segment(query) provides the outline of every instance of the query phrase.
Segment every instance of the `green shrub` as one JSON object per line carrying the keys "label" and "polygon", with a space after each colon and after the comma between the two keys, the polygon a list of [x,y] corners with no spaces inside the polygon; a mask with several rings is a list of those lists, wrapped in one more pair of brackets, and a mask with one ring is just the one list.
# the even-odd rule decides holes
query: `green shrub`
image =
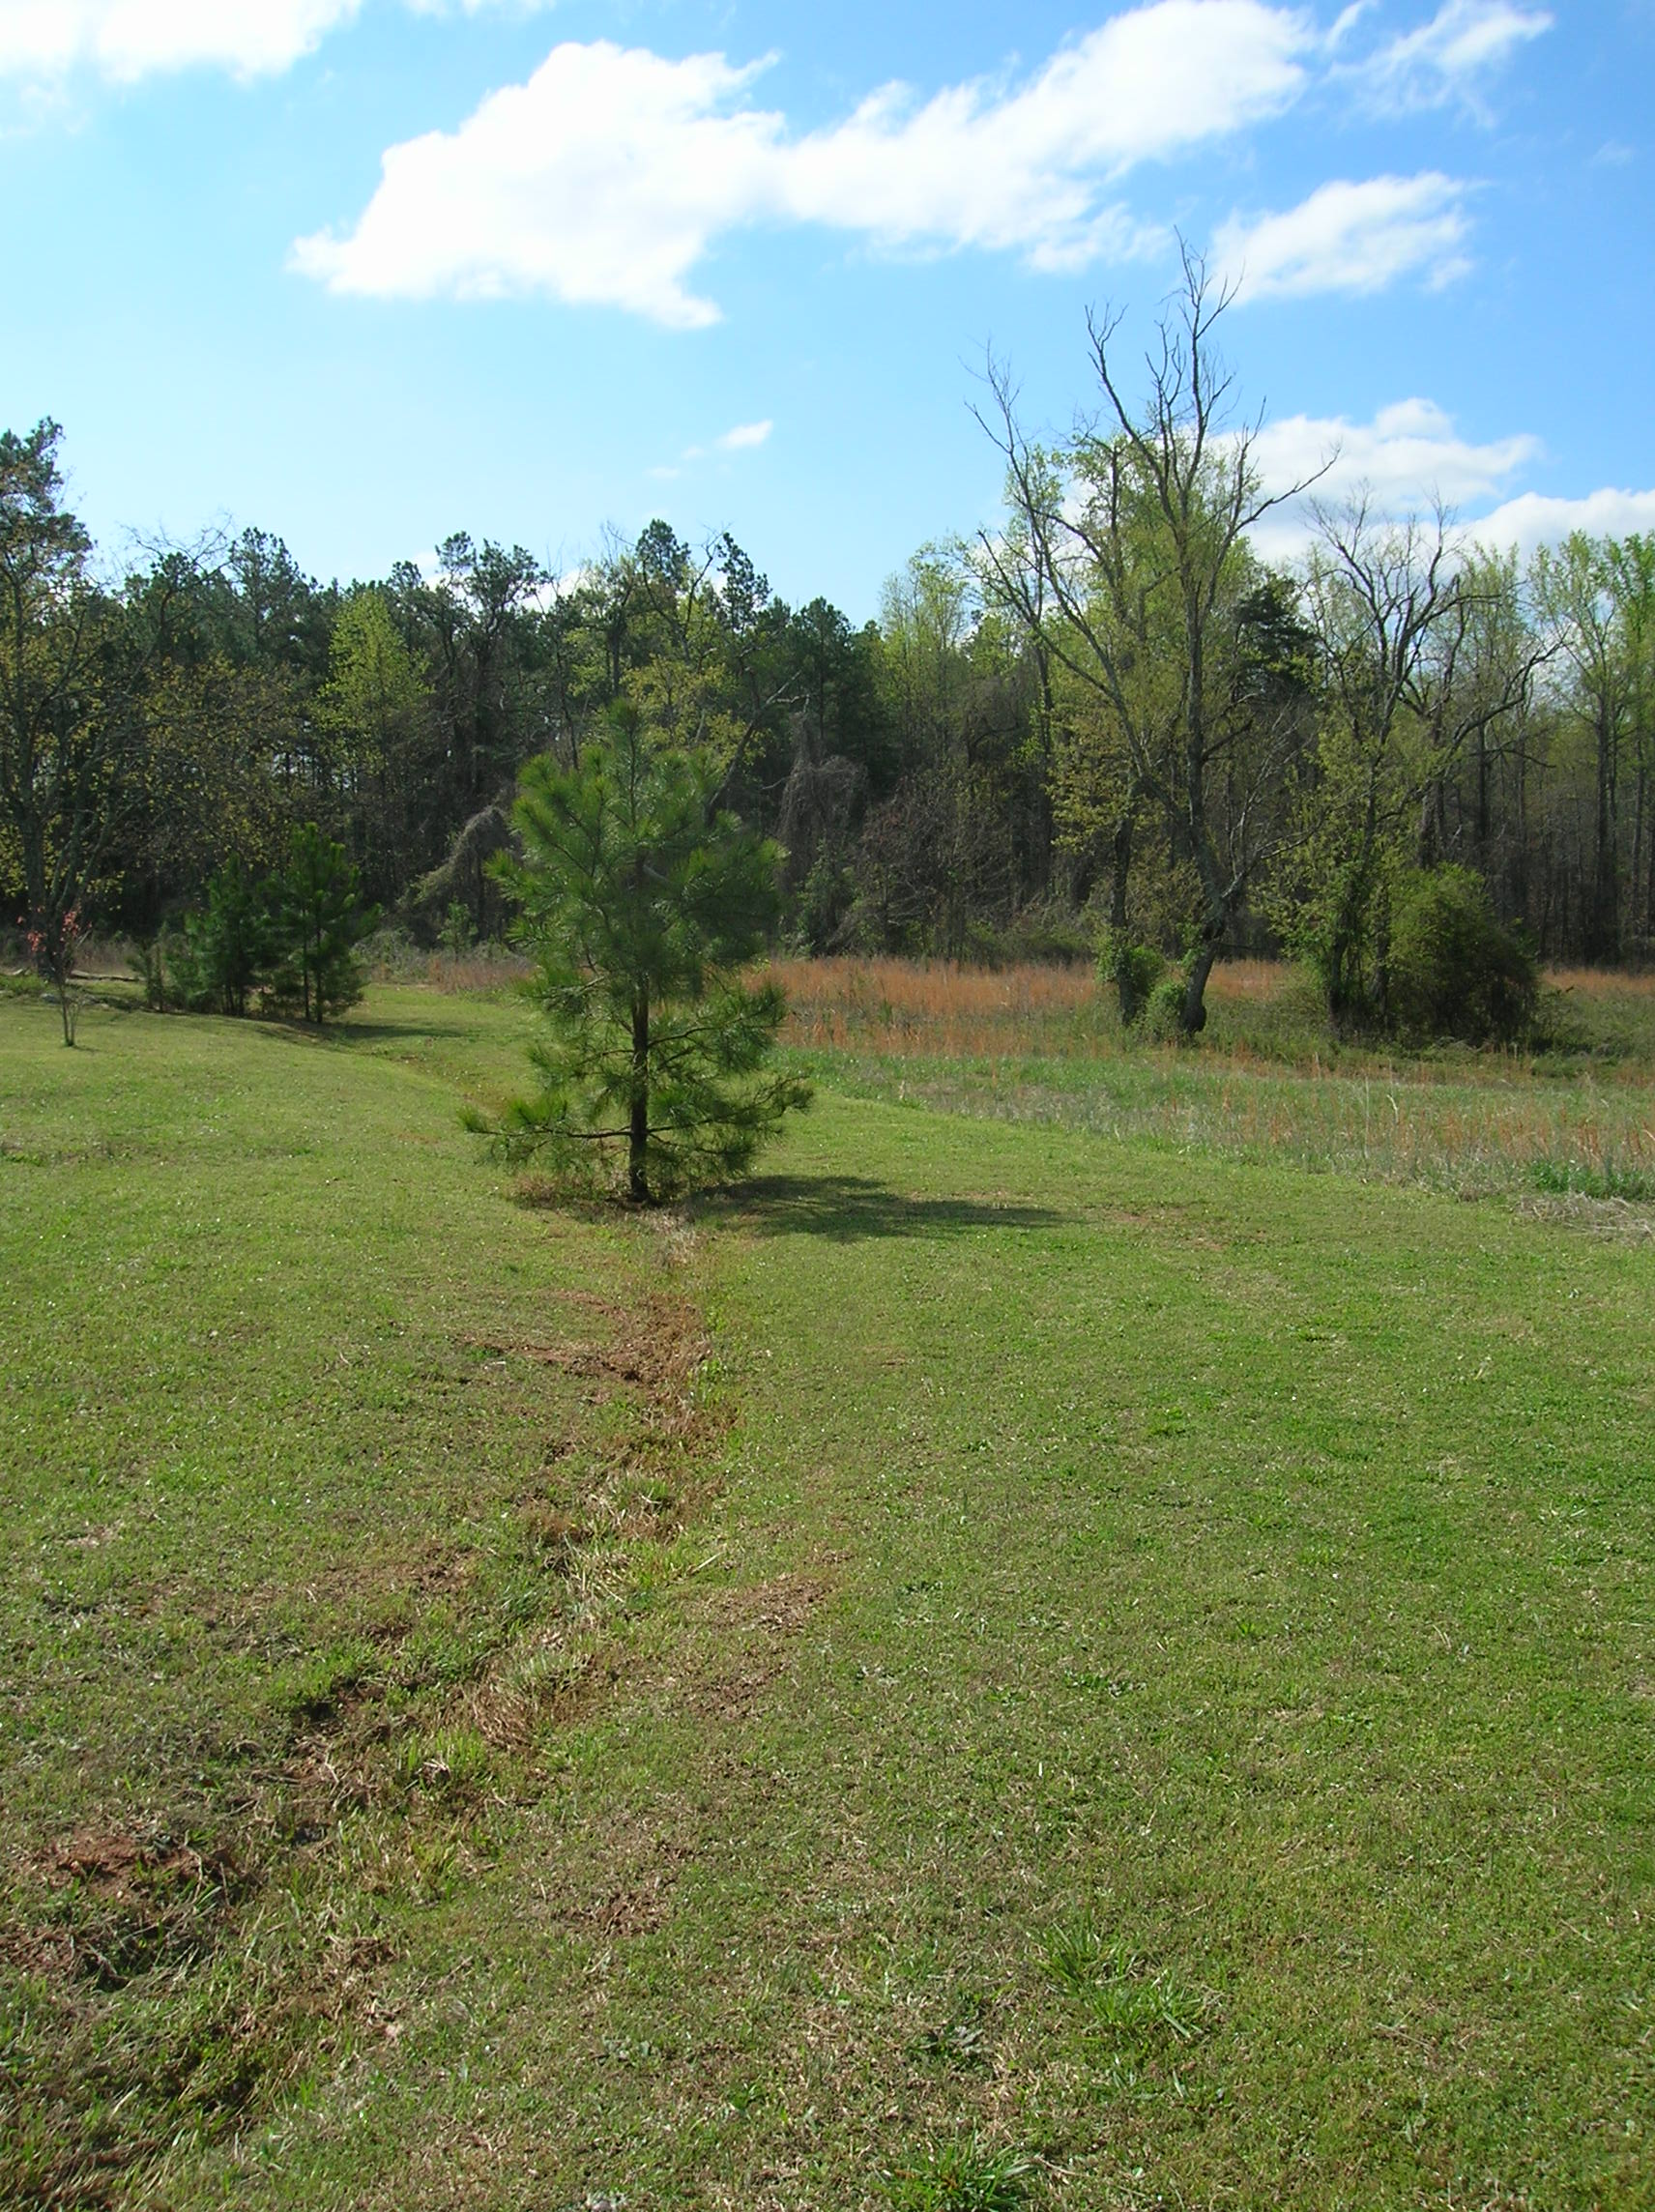
{"label": "green shrub", "polygon": [[790,941],[800,956],[825,953],[837,945],[856,900],[856,882],[849,867],[842,859],[826,849],[819,853],[796,895]]}
{"label": "green shrub", "polygon": [[256,880],[240,857],[232,857],[209,879],[205,910],[189,917],[182,956],[176,946],[172,963],[178,993],[188,1004],[238,1016],[247,1013],[249,994],[266,980],[274,947],[269,888]]}
{"label": "green shrub", "polygon": [[152,1011],[164,1011],[169,1004],[168,982],[161,940],[159,936],[146,944],[139,943],[129,955],[129,969],[142,989],[145,1006]]}
{"label": "green shrub", "polygon": [[441,947],[451,955],[457,957],[470,950],[476,940],[477,933],[471,912],[460,899],[454,898],[450,901],[439,937]]}
{"label": "green shrub", "polygon": [[1636,1166],[1623,1168],[1611,1160],[1595,1167],[1575,1162],[1560,1162],[1548,1159],[1533,1163],[1529,1177],[1535,1188],[1544,1194],[1561,1196],[1580,1195],[1598,1200],[1616,1200],[1634,1204],[1655,1203],[1655,1173]]}
{"label": "green shrub", "polygon": [[359,1002],[365,981],[356,948],[376,924],[379,915],[362,904],[359,874],[341,846],[325,837],[313,823],[292,830],[286,863],[272,880],[269,890],[271,925],[276,956],[266,990],[273,1004],[317,1024]]}
{"label": "green shrub", "polygon": [[1026,909],[1015,917],[999,935],[999,957],[1004,965],[1033,964],[1069,967],[1084,965],[1092,955],[1091,934],[1086,921],[1070,908],[1055,901]]}
{"label": "green shrub", "polygon": [[1143,1017],[1165,975],[1165,961],[1157,950],[1133,939],[1127,932],[1105,927],[1099,946],[1096,973],[1099,983],[1116,990],[1123,1022],[1132,1027]]}
{"label": "green shrub", "polygon": [[1162,975],[1148,995],[1140,1025],[1152,1039],[1164,1042],[1176,1040],[1183,1035],[1182,1018],[1186,988],[1182,975],[1173,972]]}
{"label": "green shrub", "polygon": [[1473,1044],[1513,1040],[1527,1033],[1537,1005],[1538,976],[1535,959],[1519,938],[1500,924],[1483,880],[1469,869],[1446,866],[1405,879],[1396,899],[1389,948],[1388,1008],[1399,1032],[1413,1039],[1452,1038]]}
{"label": "green shrub", "polygon": [[1565,990],[1544,984],[1539,991],[1534,1014],[1530,1025],[1529,1041],[1534,1050],[1545,1053],[1573,1056],[1591,1052],[1599,1042]]}

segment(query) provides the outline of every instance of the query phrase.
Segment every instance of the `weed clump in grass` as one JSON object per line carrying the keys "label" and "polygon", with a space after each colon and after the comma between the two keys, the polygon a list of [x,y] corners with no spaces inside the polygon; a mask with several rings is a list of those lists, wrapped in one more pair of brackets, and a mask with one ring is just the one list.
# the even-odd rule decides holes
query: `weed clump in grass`
{"label": "weed clump in grass", "polygon": [[1050,1976],[1086,2006],[1090,2029],[1116,2040],[1141,2046],[1163,2037],[1179,2044],[1191,2042],[1202,2032],[1211,2000],[1170,1966],[1151,1971],[1144,1959],[1121,1937],[1106,1937],[1089,1919],[1047,1932],[1043,1962]]}
{"label": "weed clump in grass", "polygon": [[973,2135],[932,2146],[920,2164],[897,2168],[886,2177],[886,2196],[893,2212],[1014,2212],[1029,2201],[1035,2166],[1027,2156],[1009,2148],[990,2150]]}
{"label": "weed clump in grass", "polygon": [[1547,1196],[1582,1196],[1602,1201],[1618,1201],[1635,1205],[1655,1203],[1655,1171],[1622,1168],[1609,1161],[1594,1167],[1576,1162],[1543,1159],[1534,1163],[1530,1172],[1534,1188]]}
{"label": "weed clump in grass", "polygon": [[488,1776],[489,1745],[475,1729],[459,1727],[429,1736],[416,1734],[403,1743],[397,1761],[398,1779],[406,1790],[420,1789],[450,1800],[477,1794]]}
{"label": "weed clump in grass", "polygon": [[990,2048],[985,2005],[981,1997],[970,1997],[960,2003],[947,2021],[921,2033],[909,2049],[919,2059],[946,2064],[963,2069],[983,2068],[990,2062]]}

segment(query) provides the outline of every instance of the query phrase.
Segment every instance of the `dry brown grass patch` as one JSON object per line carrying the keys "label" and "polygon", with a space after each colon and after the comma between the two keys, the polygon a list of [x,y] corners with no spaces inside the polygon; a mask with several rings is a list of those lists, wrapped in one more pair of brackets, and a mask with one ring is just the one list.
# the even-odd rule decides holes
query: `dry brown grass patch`
{"label": "dry brown grass patch", "polygon": [[828,1585],[815,1576],[792,1573],[750,1587],[711,1593],[700,1607],[701,1616],[737,1640],[712,1672],[688,1685],[687,1701],[691,1710],[710,1719],[740,1720],[751,1712],[785,1670],[785,1644],[801,1631],[828,1592]]}

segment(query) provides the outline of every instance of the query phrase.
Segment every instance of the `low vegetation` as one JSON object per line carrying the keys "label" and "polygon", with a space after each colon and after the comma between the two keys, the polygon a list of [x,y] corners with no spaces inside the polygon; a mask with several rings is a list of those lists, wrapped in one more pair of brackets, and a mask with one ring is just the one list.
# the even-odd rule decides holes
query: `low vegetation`
{"label": "low vegetation", "polygon": [[[44,2206],[660,2206],[857,2207],[1595,2207],[1644,2202],[1651,2173],[1650,1423],[1648,1240],[1576,1231],[1648,1218],[1649,987],[1573,978],[1571,1057],[1330,1052],[1279,971],[1220,965],[1202,1047],[1126,1043],[1085,975],[964,975],[890,964],[793,974],[792,1055],[822,1094],[748,1181],[671,1214],[548,1208],[480,1154],[455,1112],[512,1096],[533,1012],[519,998],[384,983],[328,1031],[86,1006],[73,1055],[37,998],[0,1004],[4,1515],[0,2195]],[[1351,1150],[1363,1086],[1389,1145]]]}
{"label": "low vegetation", "polygon": [[1619,1234],[1648,1234],[1641,1212],[1621,1210],[1655,1189],[1655,977],[1558,972],[1543,987],[1544,1049],[1409,1052],[1332,1040],[1315,986],[1278,962],[1230,962],[1213,971],[1209,1026],[1198,1050],[1121,1030],[1108,996],[1081,970],[968,971],[904,962],[786,962],[776,972],[790,998],[787,1036],[800,1068],[861,1095],[938,1105],[1016,1121],[1052,1121],[1119,1137],[1141,1137],[1167,1150],[1218,1151],[1260,1163],[1281,1162],[1473,1196],[1498,1191],[1542,1205],[1568,1194],[1607,1205],[1575,1212]]}

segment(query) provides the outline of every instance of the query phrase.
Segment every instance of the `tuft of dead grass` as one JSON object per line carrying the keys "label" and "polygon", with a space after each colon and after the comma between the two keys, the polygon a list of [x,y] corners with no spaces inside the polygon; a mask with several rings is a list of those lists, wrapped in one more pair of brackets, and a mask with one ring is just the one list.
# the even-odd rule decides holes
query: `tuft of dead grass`
{"label": "tuft of dead grass", "polygon": [[1520,1200],[1518,1210],[1530,1218],[1581,1230],[1610,1242],[1636,1244],[1655,1242],[1655,1208],[1614,1198],[1598,1198],[1582,1191],[1553,1194],[1539,1194]]}
{"label": "tuft of dead grass", "polygon": [[488,995],[506,990],[525,981],[534,972],[531,961],[504,946],[485,946],[460,954],[442,951],[432,952],[425,961],[424,979],[429,986],[448,994]]}

